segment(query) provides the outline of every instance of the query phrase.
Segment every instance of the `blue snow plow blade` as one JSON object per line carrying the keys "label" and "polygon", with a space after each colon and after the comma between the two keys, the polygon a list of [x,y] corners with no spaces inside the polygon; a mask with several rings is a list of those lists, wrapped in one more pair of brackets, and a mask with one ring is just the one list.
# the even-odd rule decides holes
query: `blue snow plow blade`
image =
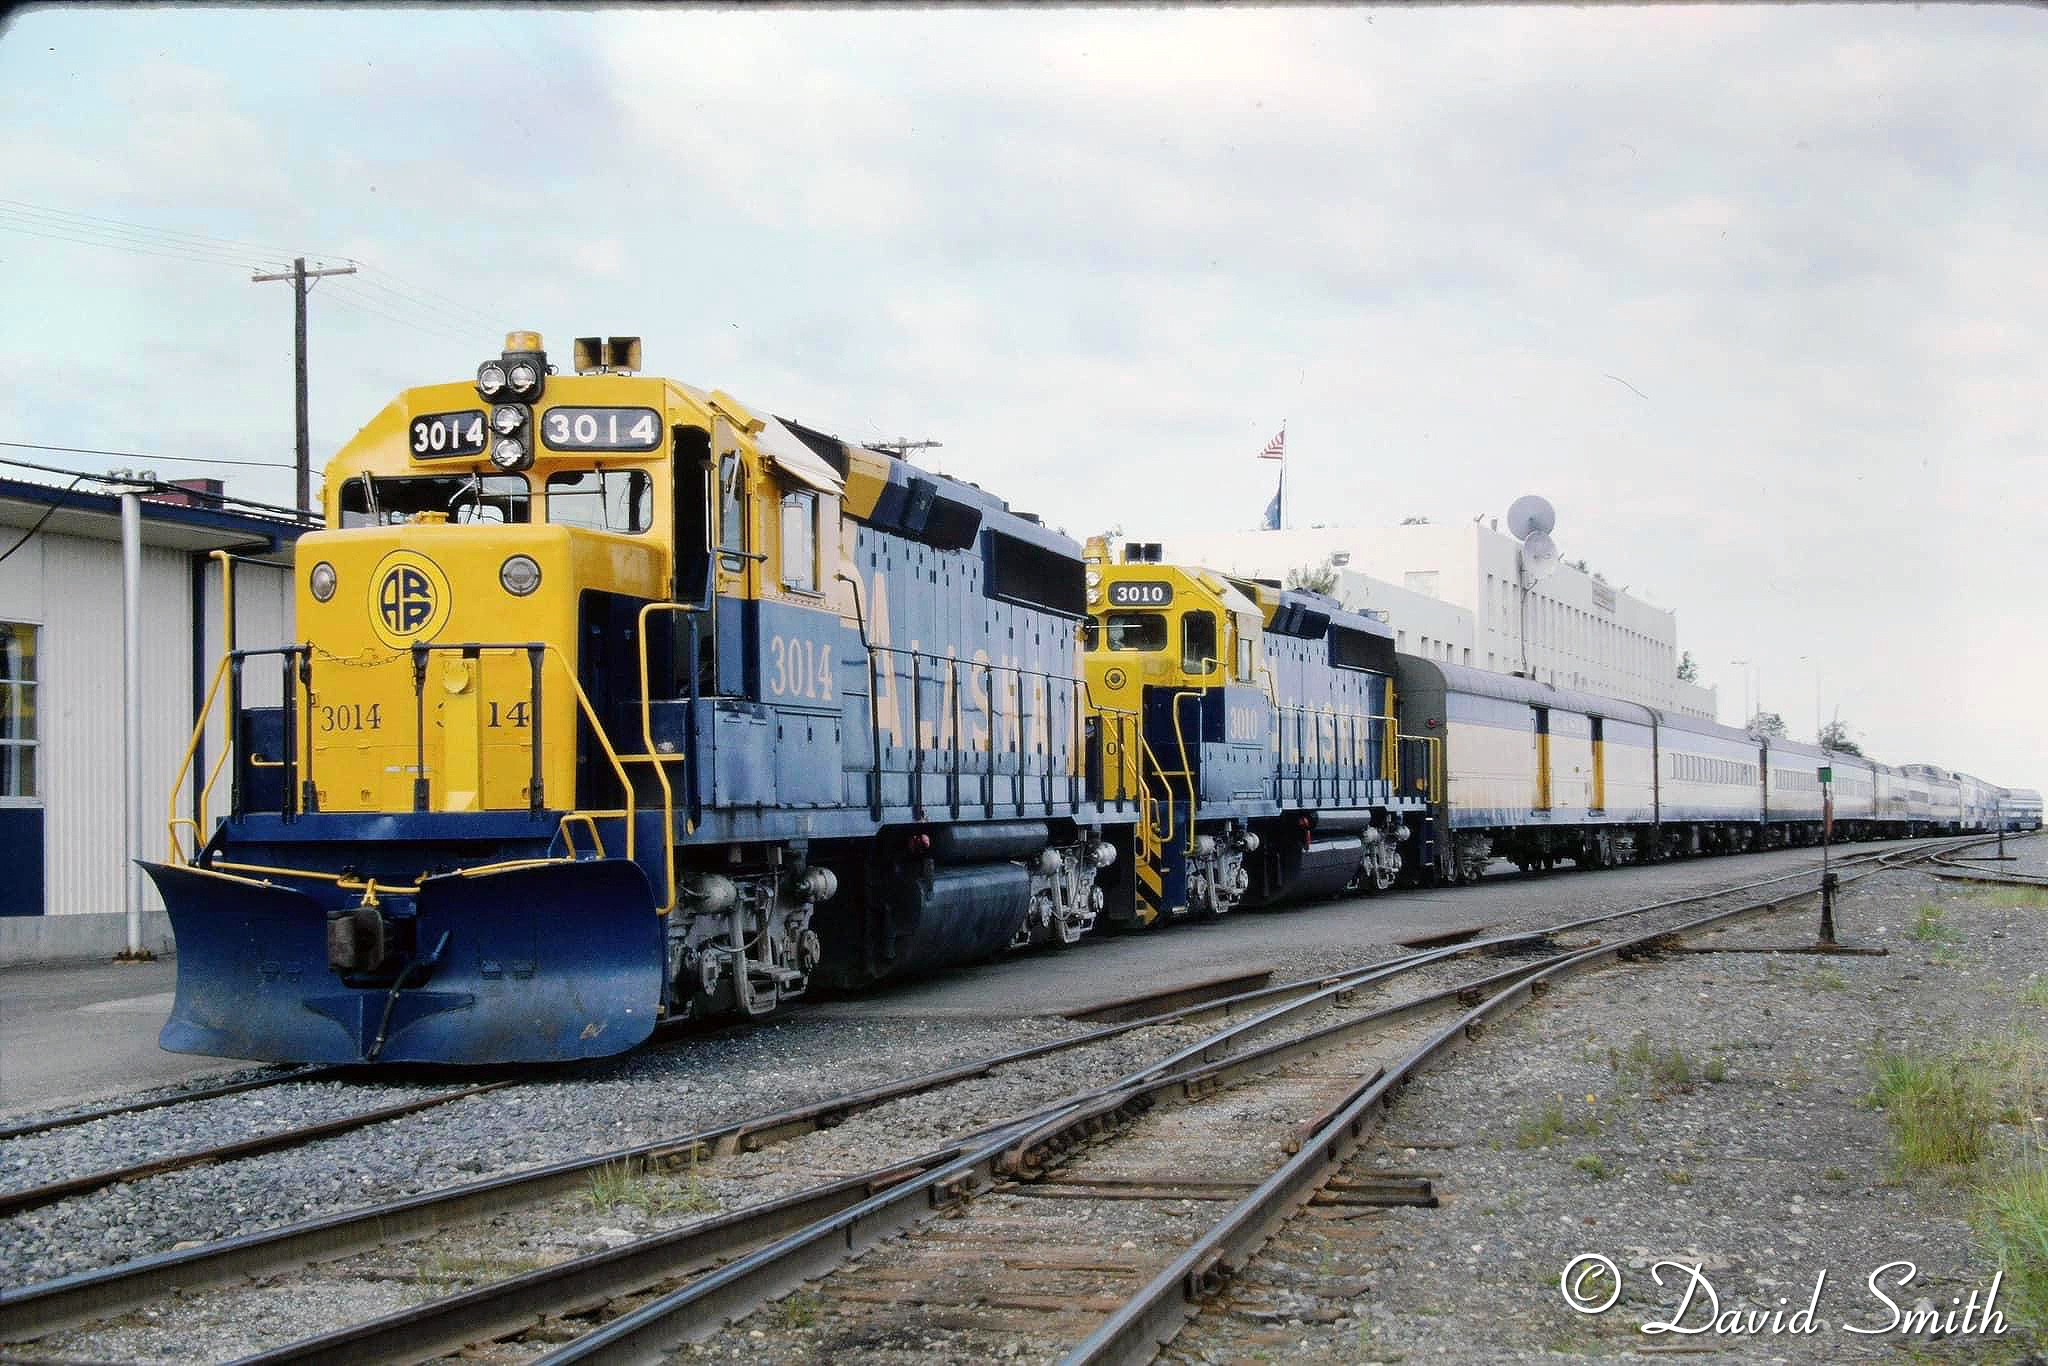
{"label": "blue snow plow blade", "polygon": [[[549,863],[474,876],[446,875],[424,879],[416,898],[382,892],[375,909],[322,883],[312,892],[174,865],[145,864],[167,904],[176,942],[177,996],[159,1043],[170,1051],[279,1062],[492,1064],[576,1060],[622,1053],[647,1039],[657,1021],[665,962],[662,925],[645,874],[628,860]],[[376,947],[366,958],[346,961],[364,941]]]}

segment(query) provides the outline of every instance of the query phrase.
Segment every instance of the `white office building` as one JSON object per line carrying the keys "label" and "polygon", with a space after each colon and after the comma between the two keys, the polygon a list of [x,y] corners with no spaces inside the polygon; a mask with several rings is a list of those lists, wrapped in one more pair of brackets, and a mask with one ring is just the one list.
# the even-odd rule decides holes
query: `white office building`
{"label": "white office building", "polygon": [[1380,612],[1396,632],[1397,650],[1447,662],[1512,675],[1709,719],[1716,715],[1715,690],[1680,681],[1675,614],[1619,590],[1591,574],[1563,565],[1526,591],[1521,584],[1516,539],[1475,522],[1387,527],[1328,527],[1187,534],[1164,540],[1165,557],[1250,577],[1284,579],[1290,572],[1332,564],[1338,572],[1334,595],[1348,607]]}
{"label": "white office building", "polygon": [[[0,477],[0,963],[112,955],[126,945],[122,550],[118,499],[88,484],[71,487]],[[268,645],[291,638],[293,611],[289,555],[301,527],[291,522],[226,510],[214,481],[191,481],[198,486],[141,499],[142,791],[145,859],[166,856],[172,784],[222,648],[221,570],[210,554],[223,550],[237,557],[235,593],[241,642]],[[169,947],[168,919],[146,879],[142,946],[160,954]],[[271,669],[251,668],[246,696],[251,704],[275,703],[282,690]],[[213,723],[194,757],[202,775],[219,755],[223,738],[216,699]],[[197,816],[196,783],[186,783],[177,810]],[[211,811],[220,814],[225,799],[215,791]]]}

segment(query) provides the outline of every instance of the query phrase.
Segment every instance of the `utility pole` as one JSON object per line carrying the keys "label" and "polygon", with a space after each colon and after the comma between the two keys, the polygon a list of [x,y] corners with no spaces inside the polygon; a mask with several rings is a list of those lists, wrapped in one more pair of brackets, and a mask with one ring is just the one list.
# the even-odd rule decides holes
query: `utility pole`
{"label": "utility pole", "polygon": [[310,474],[310,447],[308,405],[307,308],[308,282],[322,277],[355,274],[356,266],[307,270],[305,258],[295,258],[291,272],[252,275],[252,282],[291,281],[295,289],[296,505],[302,513],[311,510]]}

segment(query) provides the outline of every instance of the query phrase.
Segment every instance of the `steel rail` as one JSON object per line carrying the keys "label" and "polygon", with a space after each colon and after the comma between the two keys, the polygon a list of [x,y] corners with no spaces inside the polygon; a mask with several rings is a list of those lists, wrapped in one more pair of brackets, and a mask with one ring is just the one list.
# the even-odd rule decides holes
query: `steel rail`
{"label": "steel rail", "polygon": [[109,1187],[179,1170],[296,1147],[514,1085],[513,1079],[476,1085],[354,1114],[112,1169],[107,1169],[19,1190],[0,1192],[0,1218]]}
{"label": "steel rail", "polygon": [[[1673,939],[1683,933],[1765,911],[1816,894],[1803,887],[1778,897],[1714,912],[1678,926],[1655,929],[1609,945],[1569,951],[1444,989],[1214,1062],[1176,1067],[1206,1056],[1217,1041],[1205,1040],[1107,1087],[1047,1107],[970,1152],[777,1241],[653,1301],[540,1359],[543,1364],[653,1361],[728,1319],[741,1316],[763,1301],[835,1268],[874,1243],[1009,1176],[1031,1175],[1042,1169],[1041,1155],[1056,1155],[1076,1137],[1099,1131],[1147,1107],[1172,1088],[1191,1096],[1211,1093],[1232,1077],[1309,1052],[1345,1034],[1392,1021],[1499,983],[1510,983],[1496,999],[1523,999],[1554,975]],[[1394,1075],[1378,1075],[1339,1115],[1334,1124],[1389,1095],[1408,1072],[1488,1013],[1482,1006],[1441,1032]],[[1724,890],[1568,922],[1573,928],[1730,893]],[[1855,860],[1878,865],[1850,881],[1886,870],[1887,852]],[[1303,1142],[1300,1152],[1314,1155],[1316,1139]],[[1233,1029],[1265,1022],[1276,1010]],[[1786,881],[1777,876],[1754,886]]]}
{"label": "steel rail", "polygon": [[310,1082],[330,1079],[344,1073],[345,1067],[323,1065],[295,1069],[273,1075],[189,1090],[145,1100],[126,1102],[89,1110],[73,1111],[0,1128],[0,1142],[129,1114],[222,1097],[294,1082]]}
{"label": "steel rail", "polygon": [[[1373,1130],[1400,1088],[1427,1063],[1477,1037],[1487,1023],[1518,1008],[1560,979],[1601,963],[1648,953],[1683,936],[1776,909],[1816,893],[1802,890],[1742,906],[1715,911],[1680,924],[1562,954],[1515,980],[1441,1028],[1394,1065],[1364,1079],[1347,1102],[1302,1141],[1292,1157],[1224,1215],[1061,1360],[1061,1366],[1089,1366],[1149,1362],[1198,1310],[1199,1303],[1247,1265],[1269,1237],[1335,1173]],[[1844,882],[1858,881],[1891,869],[1885,858]]]}
{"label": "steel rail", "polygon": [[[0,1339],[18,1341],[134,1308],[166,1293],[206,1288],[429,1233],[441,1227],[527,1204],[569,1188],[600,1168],[619,1163],[643,1167],[737,1150],[830,1124],[867,1108],[987,1073],[1001,1066],[1092,1043],[1140,1028],[1196,1021],[1303,992],[1322,1000],[1357,988],[1355,972],[1302,979],[1108,1026],[1077,1035],[711,1129],[400,1199],[362,1210],[346,1211],[177,1252],[164,1253],[0,1293]],[[1494,937],[1386,959],[1365,971],[1379,974],[1406,963],[1434,962],[1534,942],[1564,926]],[[1812,873],[1806,870],[1570,922],[1569,928],[1715,897]],[[1246,1023],[1247,1031],[1272,1023],[1289,1012],[1266,1012]],[[1884,859],[1918,851],[1894,851],[1857,860]],[[1201,1051],[1198,1045],[1175,1056],[1185,1058]]]}
{"label": "steel rail", "polygon": [[[1327,987],[1337,978],[1323,974],[1166,1011],[773,1112],[599,1154],[572,1159],[233,1237],[194,1248],[157,1254],[19,1288],[0,1289],[0,1341],[19,1341],[133,1309],[168,1294],[209,1288],[426,1234],[448,1224],[473,1220],[549,1197],[584,1182],[592,1172],[617,1164],[642,1167],[739,1151],[834,1123],[876,1106],[988,1074],[999,1068],[1103,1041],[1138,1029],[1195,1022]],[[1478,952],[1472,945],[1458,945],[1457,952]],[[1386,960],[1383,968],[1416,955]],[[1177,994],[1183,986],[1156,994]]]}

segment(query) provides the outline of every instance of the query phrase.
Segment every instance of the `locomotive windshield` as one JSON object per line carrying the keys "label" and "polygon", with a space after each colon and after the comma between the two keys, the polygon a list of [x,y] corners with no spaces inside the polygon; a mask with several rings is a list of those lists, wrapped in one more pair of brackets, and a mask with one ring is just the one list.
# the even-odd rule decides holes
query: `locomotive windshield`
{"label": "locomotive windshield", "polygon": [[[534,520],[531,489],[521,475],[464,474],[460,475],[375,478],[359,476],[344,483],[341,499],[342,527],[400,524],[421,513],[444,514],[452,523],[523,524]],[[652,518],[652,481],[644,470],[609,471],[586,470],[553,473],[546,481],[544,515],[550,524],[633,534],[648,531]]]}
{"label": "locomotive windshield", "polygon": [[1151,651],[1165,648],[1168,634],[1166,617],[1162,614],[1146,612],[1111,612],[1104,617],[1103,636],[1107,649],[1114,651]]}
{"label": "locomotive windshield", "polygon": [[439,513],[458,523],[525,523],[531,519],[530,492],[522,475],[461,475],[376,478],[357,476],[344,483],[341,496],[341,524],[343,528],[400,523],[419,513]]}
{"label": "locomotive windshield", "polygon": [[645,470],[618,471],[589,470],[550,474],[546,486],[546,520],[552,524],[635,534],[645,532],[651,524],[652,482]]}

